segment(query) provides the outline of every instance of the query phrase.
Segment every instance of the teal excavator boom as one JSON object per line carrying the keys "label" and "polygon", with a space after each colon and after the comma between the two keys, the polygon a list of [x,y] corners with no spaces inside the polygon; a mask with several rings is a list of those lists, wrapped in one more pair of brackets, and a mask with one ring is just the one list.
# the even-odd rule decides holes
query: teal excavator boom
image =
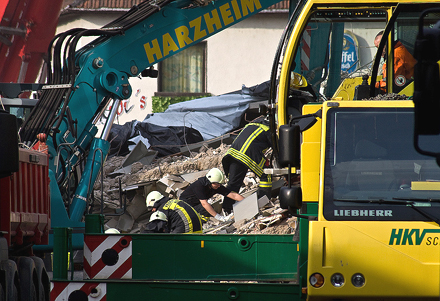
{"label": "teal excavator boom", "polygon": [[[38,133],[46,133],[48,138],[51,192],[52,227],[84,228],[83,215],[87,211],[92,188],[109,150],[109,144],[106,140],[120,101],[130,97],[132,93],[128,78],[140,76],[144,70],[151,73],[150,67],[167,58],[241,21],[280,1],[278,0],[257,0],[173,1],[168,0],[158,1],[145,1],[132,8],[129,12],[100,29],[73,29],[55,36],[49,48],[49,69],[48,82],[36,106],[20,131],[21,140],[28,145],[33,144]],[[110,103],[113,109],[99,138],[96,123]],[[81,248],[83,244],[83,231],[74,231],[73,243],[75,248]],[[78,50],[78,41],[84,36],[96,36],[95,40]]]}

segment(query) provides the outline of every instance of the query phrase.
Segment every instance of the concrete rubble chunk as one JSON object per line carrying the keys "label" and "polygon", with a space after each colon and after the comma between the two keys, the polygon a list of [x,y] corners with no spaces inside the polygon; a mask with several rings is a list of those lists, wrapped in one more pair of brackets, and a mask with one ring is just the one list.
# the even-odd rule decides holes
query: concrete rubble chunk
{"label": "concrete rubble chunk", "polygon": [[[127,212],[121,216],[107,216],[105,228],[116,228],[123,233],[141,233],[147,223],[151,214],[145,207],[145,198],[150,191],[157,190],[164,194],[167,192],[171,193],[170,197],[175,197],[179,198],[180,194],[188,185],[206,174],[211,168],[216,167],[222,169],[221,159],[230,147],[222,144],[218,149],[206,148],[205,144],[199,153],[193,153],[189,156],[175,155],[158,158],[146,165],[140,162],[133,162],[130,166],[131,172],[127,174],[122,174],[115,178],[109,175],[114,171],[121,168],[123,162],[127,162],[127,158],[121,157],[110,157],[104,165],[104,183],[103,196],[97,182],[94,187],[95,202],[94,213],[100,213],[100,199],[104,200],[104,213],[114,214],[120,208],[118,180],[121,179],[121,188],[127,199]],[[236,203],[234,208],[235,220],[227,223],[221,223],[213,218],[203,224],[204,233],[253,234],[292,234],[296,228],[296,217],[291,217],[280,208],[276,190],[285,185],[284,176],[273,175],[273,191],[271,199],[263,197],[258,200],[256,194],[258,187],[259,180],[253,172],[248,172],[239,193],[247,199]],[[215,195],[210,201],[216,212],[222,214],[222,204],[223,196]]]}
{"label": "concrete rubble chunk", "polygon": [[171,175],[167,174],[156,183],[157,188],[161,191],[166,192],[164,193],[176,195],[178,191],[181,191],[189,185],[189,183],[185,181],[182,177],[174,175]]}
{"label": "concrete rubble chunk", "polygon": [[231,144],[235,138],[236,136],[237,135],[226,134],[209,140],[208,140],[192,144],[190,144],[180,148],[180,151],[183,155],[190,156],[192,152],[200,152],[204,150],[204,148],[218,148],[221,144],[225,143],[226,144]]}
{"label": "concrete rubble chunk", "polygon": [[126,159],[122,163],[122,168],[117,170],[110,174],[110,176],[115,176],[123,174],[128,174],[134,172],[132,165],[138,162],[143,165],[147,165],[151,164],[156,157],[159,152],[152,150],[148,149],[142,141],[139,141],[131,152],[127,155]]}
{"label": "concrete rubble chunk", "polygon": [[258,194],[254,193],[253,194],[238,202],[237,202],[233,205],[234,219],[237,221],[245,220],[246,219],[250,219],[257,215],[259,213],[259,209],[257,195]]}
{"label": "concrete rubble chunk", "polygon": [[111,228],[117,228],[119,217],[120,216],[115,216],[111,218],[104,226],[104,231]]}
{"label": "concrete rubble chunk", "polygon": [[143,195],[139,194],[136,194],[133,198],[131,202],[127,205],[127,209],[126,210],[131,216],[135,221],[146,211],[147,211],[146,203],[146,199]]}
{"label": "concrete rubble chunk", "polygon": [[267,196],[264,196],[258,199],[258,207],[261,208],[265,206],[267,204],[268,204],[270,200],[269,199]]}
{"label": "concrete rubble chunk", "polygon": [[181,175],[182,178],[189,183],[191,183],[195,181],[199,178],[205,176],[209,170],[205,170],[201,171],[189,173],[186,173]]}
{"label": "concrete rubble chunk", "polygon": [[126,212],[122,215],[120,217],[116,228],[120,230],[121,232],[125,233],[130,232],[133,227],[134,223],[134,219],[131,216],[131,215]]}
{"label": "concrete rubble chunk", "polygon": [[266,218],[260,219],[258,224],[260,229],[260,230],[265,228],[279,221],[283,218],[283,215],[281,214],[277,214],[270,216]]}

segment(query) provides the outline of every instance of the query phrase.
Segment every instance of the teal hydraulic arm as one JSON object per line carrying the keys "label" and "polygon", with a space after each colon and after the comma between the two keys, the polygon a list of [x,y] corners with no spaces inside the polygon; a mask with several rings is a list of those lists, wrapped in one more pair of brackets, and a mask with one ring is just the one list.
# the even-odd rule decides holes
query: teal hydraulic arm
{"label": "teal hydraulic arm", "polygon": [[[155,0],[144,2],[132,8],[127,14],[99,29],[73,29],[56,36],[49,48],[48,85],[43,92],[37,105],[19,132],[21,141],[29,145],[34,142],[37,134],[42,132],[48,135],[51,176],[59,191],[53,191],[55,186],[51,183],[52,199],[52,216],[59,215],[59,219],[54,219],[53,227],[70,227],[82,221],[95,180],[107,155],[109,146],[105,139],[111,127],[111,122],[107,123],[101,138],[95,138],[98,132],[96,124],[109,104],[113,101],[112,108],[117,108],[120,100],[128,99],[133,94],[128,78],[141,75],[142,71],[175,54],[241,21],[280,1],[278,0],[245,0],[187,1]],[[86,36],[97,36],[95,40],[78,50],[77,46],[80,39]],[[65,221],[65,213],[59,212],[64,207],[70,217]]]}

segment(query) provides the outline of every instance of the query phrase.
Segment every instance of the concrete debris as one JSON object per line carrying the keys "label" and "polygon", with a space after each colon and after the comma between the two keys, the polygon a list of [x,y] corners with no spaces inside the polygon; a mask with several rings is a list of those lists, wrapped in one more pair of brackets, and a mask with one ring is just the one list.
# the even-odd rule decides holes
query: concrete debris
{"label": "concrete debris", "polygon": [[134,220],[128,212],[127,212],[120,216],[117,226],[115,228],[119,230],[119,231],[123,233],[127,233],[132,229],[134,224]]}
{"label": "concrete debris", "polygon": [[122,174],[128,174],[132,172],[136,172],[136,164],[134,163],[141,163],[140,165],[147,165],[151,164],[156,157],[158,153],[157,151],[149,150],[142,141],[139,141],[131,152],[126,157],[122,163],[122,168],[119,169],[110,174],[110,176],[116,176]]}
{"label": "concrete debris", "polygon": [[[106,217],[105,229],[116,228],[122,233],[140,233],[148,222],[151,214],[146,208],[145,199],[147,194],[153,190],[158,190],[172,197],[178,197],[188,185],[206,174],[208,170],[214,167],[222,168],[221,160],[228,149],[228,145],[222,144],[217,148],[202,147],[200,153],[192,152],[191,157],[180,155],[174,155],[155,159],[151,163],[146,165],[141,162],[130,162],[130,173],[120,173],[115,178],[115,171],[120,170],[127,161],[127,157],[113,157],[108,159],[104,167],[104,178],[101,191],[101,184],[99,180],[94,184],[94,213],[101,213],[101,198],[103,202],[103,212],[110,215]],[[253,172],[248,172],[239,193],[246,198],[234,205],[234,213],[235,221],[222,223],[212,218],[203,225],[205,233],[220,234],[224,233],[233,234],[289,234],[294,233],[296,226],[296,217],[291,217],[286,210],[281,210],[277,196],[271,199],[264,197],[258,200],[256,194],[258,187],[259,180]],[[121,206],[119,198],[119,180],[121,184],[121,189],[124,193],[123,198],[127,198],[127,205],[125,213],[115,216],[116,212],[121,212]],[[220,195],[216,195],[209,201],[217,212],[222,213],[221,203],[224,198]],[[284,183],[284,178],[273,177],[274,187],[277,191]],[[147,152],[143,149],[142,154]]]}
{"label": "concrete debris", "polygon": [[258,199],[258,207],[261,208],[263,207],[270,202],[269,198],[266,196],[264,196]]}
{"label": "concrete debris", "polygon": [[244,219],[250,219],[257,215],[259,212],[259,208],[258,204],[257,193],[253,193],[253,194],[247,197],[241,201],[240,202],[236,202],[233,206],[234,217],[235,221],[240,221]]}
{"label": "concrete debris", "polygon": [[140,194],[136,194],[130,204],[126,209],[126,211],[130,214],[133,219],[133,220],[137,220],[142,214],[147,212],[146,201],[145,203],[145,198],[144,196]]}
{"label": "concrete debris", "polygon": [[169,195],[177,196],[181,194],[183,191],[190,183],[186,181],[181,177],[167,174],[167,175],[156,182],[156,186],[159,191]]}

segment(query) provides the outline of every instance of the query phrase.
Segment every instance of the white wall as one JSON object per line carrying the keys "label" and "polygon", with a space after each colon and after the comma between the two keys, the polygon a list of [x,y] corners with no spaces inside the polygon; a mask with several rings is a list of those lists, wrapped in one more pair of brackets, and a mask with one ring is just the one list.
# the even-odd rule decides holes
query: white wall
{"label": "white wall", "polygon": [[269,80],[276,49],[277,49],[280,37],[288,20],[287,14],[274,14],[267,13],[256,15],[237,24],[209,38],[207,48],[207,91],[213,94],[217,95],[241,89],[243,84],[249,87],[263,82]]}

